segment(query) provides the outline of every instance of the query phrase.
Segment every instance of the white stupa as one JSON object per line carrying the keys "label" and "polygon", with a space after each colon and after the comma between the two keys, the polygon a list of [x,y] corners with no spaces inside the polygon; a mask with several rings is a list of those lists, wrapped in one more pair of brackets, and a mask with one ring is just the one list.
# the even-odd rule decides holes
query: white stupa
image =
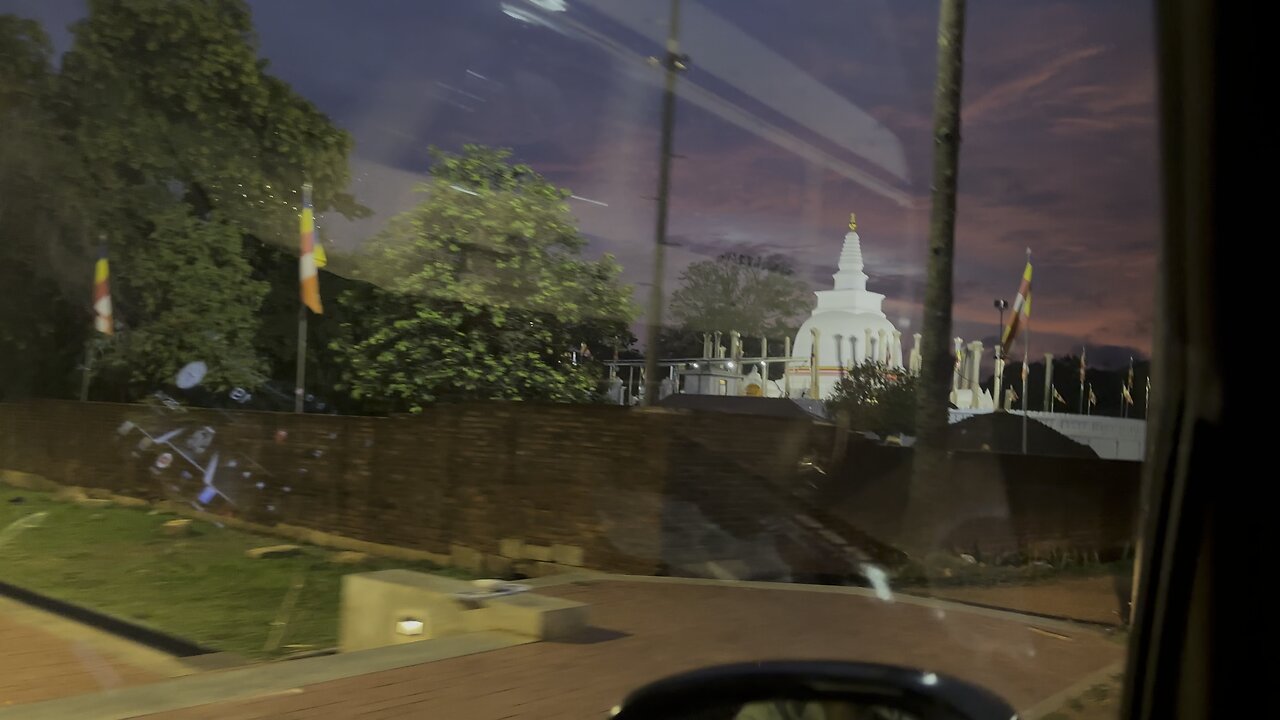
{"label": "white stupa", "polygon": [[[816,292],[816,306],[810,317],[800,328],[792,346],[792,358],[815,358],[819,373],[819,398],[828,396],[841,375],[842,370],[871,359],[894,367],[903,367],[901,334],[881,309],[884,295],[868,291],[862,252],[855,217],[851,214],[848,232],[845,236],[833,289]],[[810,367],[806,364],[797,363],[789,368],[792,395],[808,395],[811,382]]]}

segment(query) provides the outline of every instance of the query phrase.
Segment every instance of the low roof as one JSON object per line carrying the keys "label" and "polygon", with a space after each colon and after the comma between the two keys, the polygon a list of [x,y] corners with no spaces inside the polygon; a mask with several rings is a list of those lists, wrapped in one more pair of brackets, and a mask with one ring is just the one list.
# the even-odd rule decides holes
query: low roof
{"label": "low roof", "polygon": [[827,419],[825,407],[820,401],[798,398],[775,398],[694,394],[673,394],[657,403],[661,407],[733,414],[804,419]]}
{"label": "low roof", "polygon": [[[1023,415],[1005,412],[980,413],[949,426],[948,444],[951,449],[1005,453],[1020,453],[1022,446]],[[1097,453],[1090,446],[1083,444],[1032,418],[1026,418],[1028,454],[1098,458]]]}

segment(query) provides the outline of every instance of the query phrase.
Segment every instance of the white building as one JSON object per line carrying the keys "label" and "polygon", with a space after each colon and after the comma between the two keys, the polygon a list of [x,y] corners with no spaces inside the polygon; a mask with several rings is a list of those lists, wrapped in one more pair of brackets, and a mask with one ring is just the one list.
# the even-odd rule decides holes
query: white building
{"label": "white building", "polygon": [[[842,374],[842,370],[869,360],[881,362],[893,367],[904,367],[901,334],[881,309],[884,295],[868,291],[861,246],[855,220],[851,215],[832,290],[816,291],[817,304],[810,317],[800,328],[792,346],[792,357],[812,359],[818,367],[819,398],[829,395]],[[789,367],[790,385],[793,396],[807,395],[811,384],[810,367],[798,363]]]}

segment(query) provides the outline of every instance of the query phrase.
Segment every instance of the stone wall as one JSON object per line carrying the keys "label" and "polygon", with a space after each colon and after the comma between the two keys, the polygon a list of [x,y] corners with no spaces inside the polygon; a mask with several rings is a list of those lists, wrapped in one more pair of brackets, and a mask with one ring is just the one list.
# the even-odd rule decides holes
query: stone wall
{"label": "stone wall", "polygon": [[[630,573],[704,574],[777,579],[848,575],[857,557],[888,562],[907,498],[904,468],[910,451],[851,441],[841,463],[837,461],[835,428],[805,420],[614,407],[488,403],[435,406],[418,416],[379,418],[165,408],[156,406],[42,401],[0,405],[0,468],[38,474],[61,484],[109,489],[120,494],[188,503],[256,524],[311,528],[340,536],[462,558],[472,565],[522,547],[532,559],[570,559],[591,568]],[[1048,542],[1090,549],[1116,548],[1129,542],[1137,487],[1137,464],[957,452],[949,480],[948,537],[958,546],[1015,549]],[[225,497],[208,494],[203,477],[178,456],[159,468],[157,446],[143,448],[142,429],[153,438],[180,429],[171,441],[206,469],[218,458],[213,484]],[[805,458],[816,460],[826,474],[800,469]],[[198,437],[201,454],[184,444]]]}
{"label": "stone wall", "polygon": [[[198,470],[180,478],[181,457],[157,470],[157,448],[138,449],[142,428],[153,438],[180,428],[176,446],[200,432],[215,438],[195,460],[205,469],[218,452],[216,486],[227,498],[210,498],[209,509],[259,523],[309,527],[357,539],[457,555],[458,545],[485,555],[499,555],[502,539],[519,541],[536,553],[556,545],[579,549],[585,566],[616,571],[654,574],[663,568],[663,506],[681,485],[720,478],[717,485],[782,479],[811,432],[808,422],[767,418],[727,419],[703,414],[635,411],[617,407],[490,403],[436,406],[419,416],[379,418],[165,408],[141,405],[40,401],[0,406],[0,468],[40,474],[58,483],[106,489],[138,497],[197,502],[204,486]],[[760,507],[734,509],[732,500],[717,513],[757,514]]]}

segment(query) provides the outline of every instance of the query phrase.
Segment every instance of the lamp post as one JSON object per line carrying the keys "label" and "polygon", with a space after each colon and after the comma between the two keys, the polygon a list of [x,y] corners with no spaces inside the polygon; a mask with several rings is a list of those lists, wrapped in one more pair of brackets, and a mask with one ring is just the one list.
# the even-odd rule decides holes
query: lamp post
{"label": "lamp post", "polygon": [[642,398],[643,405],[652,405],[657,399],[659,379],[658,374],[659,336],[661,329],[664,298],[662,289],[665,270],[665,246],[667,242],[668,205],[670,184],[670,168],[673,151],[673,132],[675,119],[676,83],[678,74],[687,69],[688,57],[679,52],[678,38],[679,34],[680,0],[671,0],[669,25],[665,53],[661,61],[665,74],[662,115],[653,275],[646,341],[646,391]]}
{"label": "lamp post", "polygon": [[996,298],[993,303],[994,307],[998,310],[999,318],[996,339],[996,357],[1002,357],[1002,344],[1004,328],[1003,315],[1008,306],[1007,300]]}

